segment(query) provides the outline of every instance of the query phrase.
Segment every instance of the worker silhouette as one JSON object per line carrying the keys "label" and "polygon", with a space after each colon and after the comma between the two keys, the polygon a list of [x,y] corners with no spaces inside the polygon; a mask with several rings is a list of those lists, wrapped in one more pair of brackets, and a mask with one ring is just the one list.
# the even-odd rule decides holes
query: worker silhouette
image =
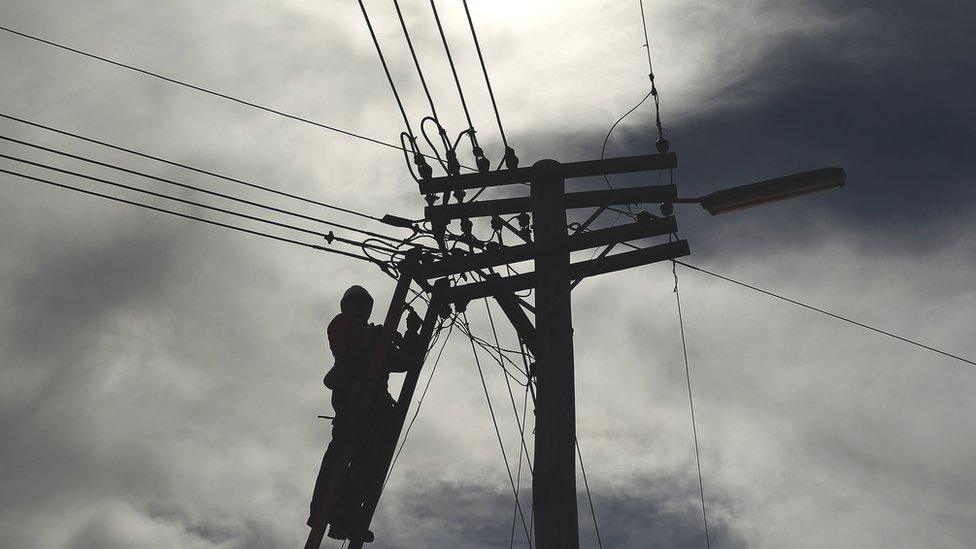
{"label": "worker silhouette", "polygon": [[[413,311],[408,315],[406,335],[392,334],[391,346],[382,374],[372,387],[367,387],[367,373],[374,348],[383,339],[383,327],[368,324],[374,301],[365,288],[355,285],[345,291],[340,302],[340,313],[333,318],[327,329],[329,345],[335,362],[322,381],[332,391],[331,401],[334,412],[332,438],[323,457],[310,505],[309,527],[325,528],[322,519],[324,499],[330,477],[340,465],[336,464],[341,445],[354,441],[359,442],[338,499],[328,517],[330,538],[344,540],[357,533],[365,543],[373,541],[373,532],[361,530],[361,510],[365,495],[363,488],[372,484],[381,473],[378,458],[383,445],[390,442],[396,401],[387,392],[390,372],[406,372],[412,365],[420,319]],[[354,424],[350,417],[353,401],[369,397],[370,404],[364,418]]]}

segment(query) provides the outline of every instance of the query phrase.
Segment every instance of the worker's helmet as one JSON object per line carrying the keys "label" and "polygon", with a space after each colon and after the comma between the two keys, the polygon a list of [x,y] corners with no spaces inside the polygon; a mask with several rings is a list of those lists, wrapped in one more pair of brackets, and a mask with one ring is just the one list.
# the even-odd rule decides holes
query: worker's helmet
{"label": "worker's helmet", "polygon": [[345,291],[340,301],[340,309],[344,312],[351,313],[356,311],[351,310],[355,303],[362,303],[366,310],[367,317],[372,308],[373,302],[373,298],[366,289],[358,285],[353,285]]}

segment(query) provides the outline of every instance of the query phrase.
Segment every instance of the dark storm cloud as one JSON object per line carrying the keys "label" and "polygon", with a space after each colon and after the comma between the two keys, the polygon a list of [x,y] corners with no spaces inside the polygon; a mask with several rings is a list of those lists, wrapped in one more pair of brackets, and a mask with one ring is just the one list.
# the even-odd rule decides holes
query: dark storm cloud
{"label": "dark storm cloud", "polygon": [[[329,431],[313,414],[330,412],[320,378],[329,361],[322,331],[345,285],[362,282],[384,303],[392,285],[374,269],[203,228],[23,188],[11,180],[0,205],[0,287],[3,357],[0,388],[0,546],[80,549],[90,547],[295,547],[302,543],[310,485]],[[669,79],[660,78],[665,120],[682,163],[679,182],[685,195],[823,165],[844,165],[852,183],[842,191],[703,222],[704,213],[679,213],[696,255],[706,257],[734,237],[771,256],[743,273],[749,281],[791,265],[803,275],[776,281],[814,301],[835,299],[963,352],[972,339],[972,255],[940,250],[929,267],[876,244],[941,236],[971,203],[972,77],[965,68],[975,39],[965,32],[973,7],[959,4],[796,2],[736,3],[679,3],[673,28],[707,35],[717,13],[785,23],[757,63],[740,63],[745,44],[734,33],[718,63],[737,67],[737,77],[703,84],[709,93],[699,109],[675,114]],[[959,546],[972,537],[972,436],[968,370],[936,374],[927,358],[761,300],[689,277],[682,282],[693,368],[712,541],[716,547]],[[3,9],[11,24],[124,59],[373,135],[395,134],[396,112],[354,5],[293,0],[250,4],[177,2],[132,8],[131,2],[25,2]],[[669,272],[652,268],[584,283],[576,300],[580,430],[604,541],[608,547],[702,547],[699,504]],[[422,205],[395,154],[341,141],[125,72],[6,37],[9,100],[15,112],[209,167],[374,212],[417,213]],[[377,547],[504,547],[510,539],[513,501],[467,348],[455,336],[376,518]],[[565,161],[595,157],[604,135],[562,100],[606,101],[604,81],[580,82],[566,69],[618,28],[573,27],[571,18],[611,13],[608,22],[633,22],[636,10],[594,2],[578,12],[569,2],[548,14],[574,43],[568,50],[538,23],[508,19],[485,26],[499,93],[507,85],[525,89],[511,104],[532,129],[519,136],[524,165],[540,150]],[[654,144],[646,105],[620,128],[607,154],[644,153]],[[806,12],[815,7],[839,23],[834,30],[803,33]],[[533,50],[552,70],[526,85]],[[595,545],[583,497],[579,517],[585,546]],[[386,33],[400,72],[411,66]],[[519,435],[509,419],[502,427],[506,442]],[[584,126],[588,131],[559,135],[559,128]],[[494,392],[504,387],[500,377],[488,378]]]}
{"label": "dark storm cloud", "polygon": [[[744,71],[682,120],[669,115],[668,82],[661,82],[664,121],[680,164],[677,180],[683,196],[700,196],[716,189],[825,166],[841,166],[847,170],[849,185],[842,190],[699,223],[678,208],[683,228],[696,236],[733,227],[743,238],[761,243],[775,230],[778,241],[809,241],[819,219],[840,229],[868,233],[876,244],[903,245],[906,239],[918,246],[946,234],[972,211],[974,203],[972,190],[976,173],[976,112],[970,100],[976,95],[976,74],[971,69],[976,37],[971,31],[976,21],[976,6],[966,2],[847,2],[815,4],[848,23],[822,35],[791,37],[768,52],[754,70]],[[620,130],[612,145],[617,153],[638,154],[653,147],[653,127],[629,125]],[[712,238],[699,238],[696,253],[708,253]],[[652,111],[649,100],[637,116],[646,120]]]}
{"label": "dark storm cloud", "polygon": [[[511,541],[512,522],[515,518],[515,546],[525,546],[525,536],[521,520],[516,513],[510,488],[502,485],[495,486],[470,482],[421,481],[414,479],[390,498],[389,505],[394,508],[395,524],[388,511],[382,512],[377,527],[398,534],[380,541],[390,547],[416,547],[423,539],[430,547],[506,547]],[[594,490],[592,497],[599,524],[601,541],[608,547],[632,549],[655,549],[697,547],[704,542],[697,479],[687,476],[677,477],[643,478],[632,482],[627,489]],[[710,541],[718,547],[734,549],[746,546],[745,541],[729,528],[724,516],[729,512],[728,499],[721,494],[715,493],[709,496],[711,516],[709,524]],[[578,499],[580,536],[583,547],[596,546],[597,541],[585,494],[581,491]],[[522,504],[527,527],[531,520],[528,492],[524,490]]]}

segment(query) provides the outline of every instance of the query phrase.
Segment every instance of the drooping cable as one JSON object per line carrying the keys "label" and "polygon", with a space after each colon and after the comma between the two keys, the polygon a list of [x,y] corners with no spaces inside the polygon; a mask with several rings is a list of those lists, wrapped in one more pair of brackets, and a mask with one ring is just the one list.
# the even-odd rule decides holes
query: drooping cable
{"label": "drooping cable", "polygon": [[156,156],[88,137],[10,115],[0,112],[0,118],[6,119],[49,131],[62,135],[140,157],[227,181],[303,202],[379,222],[384,222],[381,218],[361,212],[278,190],[214,172]]}
{"label": "drooping cable", "polygon": [[216,226],[269,239],[301,246],[375,263],[369,258],[341,250],[333,249],[288,238],[261,232],[208,219],[129,200],[41,178],[4,169],[0,169],[1,173],[77,192],[84,194],[138,207]]}
{"label": "drooping cable", "polygon": [[370,245],[336,236],[330,233],[326,234],[305,228],[226,209],[165,194],[90,175],[61,168],[5,154],[0,154],[1,158],[64,174],[105,184],[119,188],[169,200],[191,206],[206,209],[249,220],[320,237],[330,243],[334,241],[356,246],[363,246],[392,255],[403,254],[404,252],[383,246]]}
{"label": "drooping cable", "polygon": [[316,121],[235,97],[144,69],[140,68],[72,47],[15,30],[1,25],[0,30],[41,43],[132,71],[164,81],[266,112],[311,125],[348,136],[397,150],[402,149],[397,145],[359,134]]}
{"label": "drooping cable", "polygon": [[807,304],[732,278],[680,261],[674,261],[679,265],[740,286],[792,304],[839,320],[918,347],[976,367],[976,361],[938,349],[911,339],[883,330],[820,308]]}
{"label": "drooping cable", "polygon": [[[506,470],[508,474],[527,541],[531,549],[532,544],[530,535],[521,506],[518,491],[511,471],[498,425],[491,402],[490,396],[481,366],[474,339],[469,336],[473,353],[486,398],[492,422],[494,427],[501,451]],[[462,313],[462,318],[466,332],[470,334],[470,326],[466,317],[466,313]]]}
{"label": "drooping cable", "polygon": [[484,58],[477,35],[467,0],[462,0],[463,5],[472,35],[476,50],[485,80],[491,103],[499,129],[500,134],[505,150],[503,161],[509,169],[515,169],[518,165],[518,159],[515,155],[515,151],[509,144],[506,137],[499,111]]}
{"label": "drooping cable", "polygon": [[[605,158],[606,147],[613,132],[617,125],[638,108],[645,102],[647,98],[651,96],[651,92],[648,92],[638,103],[619,118],[614,123],[610,128],[607,133],[601,148],[601,161]],[[604,174],[603,176],[609,188],[614,189],[608,177]]]}
{"label": "drooping cable", "polygon": [[693,430],[698,479],[702,512],[704,534],[706,543],[706,549],[710,549],[710,539],[707,521],[706,507],[701,467],[700,450],[694,404],[686,339],[683,321],[678,280],[676,269],[677,262],[672,260],[672,271],[674,279],[674,292],[676,300],[676,305],[680,331],[686,378],[691,422]]}
{"label": "drooping cable", "polygon": [[400,243],[402,239],[361,229],[351,226],[271,206],[219,192],[210,190],[158,176],[108,163],[22,140],[0,135],[0,140],[16,143],[23,146],[40,150],[102,167],[145,178],[165,183],[190,190],[274,212],[362,234],[395,243]]}
{"label": "drooping cable", "polygon": [[580,467],[592,520],[598,544],[601,549],[603,549],[603,545],[594,505],[589,487],[583,459],[578,439],[574,438],[574,440],[578,458],[579,456]]}

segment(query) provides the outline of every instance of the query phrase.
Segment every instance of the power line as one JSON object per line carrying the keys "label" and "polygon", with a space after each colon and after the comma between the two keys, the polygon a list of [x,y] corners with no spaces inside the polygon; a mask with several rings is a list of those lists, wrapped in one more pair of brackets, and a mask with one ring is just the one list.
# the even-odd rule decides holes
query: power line
{"label": "power line", "polygon": [[0,169],[0,173],[6,174],[85,194],[142,208],[204,223],[278,241],[297,245],[375,263],[375,261],[367,257],[344,251],[321,246],[228,224],[212,220],[125,199],[52,181],[45,179],[3,169]]}
{"label": "power line", "polygon": [[710,549],[710,539],[707,522],[706,508],[701,467],[700,452],[692,389],[692,385],[690,375],[690,370],[680,297],[678,282],[678,277],[676,271],[676,261],[672,261],[672,271],[674,279],[674,292],[676,299],[677,312],[679,323],[687,386],[691,420],[693,431],[700,497],[701,501],[704,532],[706,543],[706,548]]}
{"label": "power line", "polygon": [[334,227],[352,231],[396,243],[400,243],[401,239],[318,218],[240,198],[162,177],[104,162],[33,143],[1,135],[0,139],[36,149],[122,172],[150,179],[240,203],[259,208],[315,222]]}
{"label": "power line", "polygon": [[453,78],[457,88],[462,108],[470,129],[472,129],[472,138],[473,136],[473,125],[469,110],[467,105],[451,51],[436,7],[435,0],[430,0],[431,9],[441,38],[444,46],[447,59],[452,72]]}
{"label": "power line", "polygon": [[69,46],[38,37],[6,27],[0,25],[0,30],[41,43],[132,71],[174,84],[273,114],[362,140],[397,150],[404,150],[400,146],[309,119],[235,97],[177,79],[91,53]]}
{"label": "power line", "polygon": [[91,143],[137,156],[231,182],[326,208],[379,222],[384,222],[381,218],[372,215],[278,190],[214,172],[156,156],[77,134],[6,114],[0,112],[0,117]]}
{"label": "power line", "polygon": [[658,132],[659,138],[657,145],[659,151],[663,153],[667,151],[669,144],[665,138],[660,116],[660,104],[658,91],[655,82],[655,76],[652,63],[648,35],[646,19],[644,9],[643,0],[639,0],[640,4],[641,17],[643,28],[648,64],[648,75],[651,87],[650,94],[654,98],[655,106],[655,121]]}
{"label": "power line", "polygon": [[453,332],[455,319],[453,319],[433,365],[423,390],[418,400],[417,407],[405,431],[401,442],[392,460],[388,473],[384,482],[384,487],[392,475],[393,470],[404,447],[412,427],[418,416],[421,408],[442,355],[447,344]]}
{"label": "power line", "polygon": [[819,313],[880,334],[959,361],[976,367],[976,361],[971,360],[892,333],[851,319],[840,315],[772,292],[710,271],[681,261],[674,261],[678,264],[690,269],[697,271],[781,300]]}
{"label": "power line", "polygon": [[470,327],[465,313],[462,313],[462,317],[471,345],[476,364],[486,397],[487,404],[499,444],[507,472],[512,486],[517,508],[518,508],[526,538],[531,549],[531,539],[521,506],[518,491],[511,471],[498,425],[491,402],[490,396],[480,363],[474,339],[470,334]]}
{"label": "power line", "polygon": [[603,549],[602,538],[600,534],[598,523],[593,502],[588,484],[585,468],[578,439],[574,439],[578,457],[580,461],[580,465],[589,507],[599,547]]}
{"label": "power line", "polygon": [[0,154],[1,158],[81,178],[148,195],[173,201],[192,206],[215,211],[229,215],[321,237],[329,242],[334,240],[343,243],[373,249],[393,255],[403,253],[403,252],[389,248],[351,240],[329,234],[325,234],[304,228],[222,208],[188,200],[125,184],[33,161],[4,154]]}
{"label": "power line", "polygon": [[[615,121],[608,131],[603,143],[601,150],[601,160],[605,158],[605,153],[607,145],[612,133],[619,123],[632,113],[644,103],[647,98],[651,96],[651,92],[648,92],[637,104]],[[605,174],[603,176],[609,188],[614,188]],[[606,209],[612,209],[611,207]]]}
{"label": "power line", "polygon": [[[509,376],[505,376],[506,385],[510,398],[516,422],[520,427],[519,431],[522,449],[524,451],[526,460],[528,463],[528,449],[525,441],[524,430],[521,425],[517,407],[509,380]],[[501,346],[488,299],[487,296],[484,300],[488,318],[495,342],[495,348],[501,358],[504,351]],[[532,470],[531,464],[529,464],[530,474],[535,474]],[[527,388],[531,381],[529,380],[526,385]],[[502,360],[500,357],[499,361],[501,364]]]}
{"label": "power line", "polygon": [[[487,88],[495,116],[499,129],[501,138],[506,149],[505,155],[505,159],[514,158],[515,151],[509,145],[504,130],[496,100],[494,95],[486,65],[477,35],[467,0],[462,0],[463,5],[472,35],[478,57],[485,79]],[[517,157],[515,161],[517,164]]]}
{"label": "power line", "polygon": [[402,101],[400,97],[379,43],[375,32],[363,1],[359,0],[359,5],[376,50],[383,69],[389,83],[395,99],[398,106],[406,127],[407,133],[416,148],[415,142],[416,137],[412,129]]}

